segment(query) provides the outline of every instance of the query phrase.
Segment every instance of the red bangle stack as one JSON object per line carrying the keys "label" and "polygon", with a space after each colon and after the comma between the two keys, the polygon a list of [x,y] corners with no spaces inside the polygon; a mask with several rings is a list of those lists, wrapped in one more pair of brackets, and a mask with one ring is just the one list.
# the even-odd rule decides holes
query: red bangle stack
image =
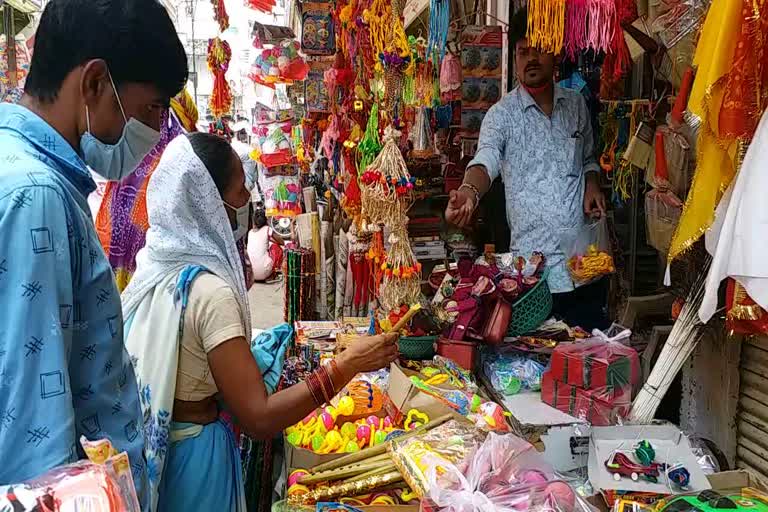
{"label": "red bangle stack", "polygon": [[330,403],[335,394],[333,383],[329,372],[327,368],[322,366],[315,372],[318,376],[320,381],[323,394],[326,400],[326,403]]}
{"label": "red bangle stack", "polygon": [[325,366],[322,366],[308,375],[305,381],[316,404],[319,408],[324,404],[330,403],[336,392],[333,380],[329,371]]}
{"label": "red bangle stack", "polygon": [[324,404],[322,392],[322,386],[316,372],[313,372],[308,375],[305,381],[312,396],[317,406],[320,407]]}

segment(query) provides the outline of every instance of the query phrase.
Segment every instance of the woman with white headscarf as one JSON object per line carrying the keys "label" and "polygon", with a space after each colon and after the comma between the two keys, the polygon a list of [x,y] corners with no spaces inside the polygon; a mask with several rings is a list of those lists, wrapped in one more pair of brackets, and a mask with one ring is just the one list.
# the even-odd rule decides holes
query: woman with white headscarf
{"label": "woman with white headscarf", "polygon": [[149,470],[153,509],[168,512],[194,510],[245,511],[245,505],[239,452],[232,432],[220,419],[217,398],[222,398],[249,436],[266,439],[297,422],[343,388],[355,374],[384,367],[397,357],[396,335],[363,338],[330,364],[320,368],[301,383],[270,396],[249,344],[251,324],[244,269],[235,243],[248,232],[250,195],[246,187],[242,163],[229,144],[215,135],[196,133],[179,137],[169,144],[146,192],[149,223],[146,246],[137,256],[137,271],[123,295],[126,345],[133,360],[140,391],[144,416],[145,454]]}

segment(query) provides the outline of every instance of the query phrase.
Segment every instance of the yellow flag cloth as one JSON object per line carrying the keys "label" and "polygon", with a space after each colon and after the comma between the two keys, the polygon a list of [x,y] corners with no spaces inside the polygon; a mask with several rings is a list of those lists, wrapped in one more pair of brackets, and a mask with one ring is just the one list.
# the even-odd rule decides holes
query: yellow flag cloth
{"label": "yellow flag cloth", "polygon": [[736,139],[724,138],[719,126],[720,109],[723,103],[728,75],[734,64],[734,57],[744,18],[741,14],[742,0],[714,0],[710,8],[702,30],[694,61],[697,71],[688,106],[689,111],[702,119],[698,142],[697,168],[678,228],[672,241],[668,257],[670,262],[695,243],[712,223],[715,209],[723,193],[734,176],[734,161],[736,150]]}

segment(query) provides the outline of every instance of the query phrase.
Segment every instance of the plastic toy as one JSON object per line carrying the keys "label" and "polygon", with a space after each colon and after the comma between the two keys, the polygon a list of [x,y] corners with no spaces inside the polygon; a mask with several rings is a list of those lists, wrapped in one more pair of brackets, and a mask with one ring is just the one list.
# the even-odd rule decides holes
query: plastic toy
{"label": "plastic toy", "polygon": [[626,454],[620,453],[616,453],[605,462],[606,470],[613,475],[614,480],[618,481],[623,477],[629,477],[634,481],[638,481],[641,476],[651,482],[657,482],[660,475],[666,468],[666,464],[654,463],[647,465],[642,465],[631,460]]}
{"label": "plastic toy", "polygon": [[355,405],[353,398],[349,396],[345,396],[340,399],[337,407],[337,411],[340,415],[345,416],[350,416],[354,413]]}
{"label": "plastic toy", "polygon": [[297,469],[290,473],[287,482],[289,488],[298,483],[303,476],[309,475],[308,471],[301,469]]}
{"label": "plastic toy", "polygon": [[642,464],[647,466],[654,462],[655,458],[655,451],[653,447],[648,440],[643,440],[638,443],[635,449],[635,455],[638,461]]}
{"label": "plastic toy", "polygon": [[430,418],[425,414],[415,409],[411,409],[408,413],[404,424],[407,431],[413,430],[428,423]]}
{"label": "plastic toy", "polygon": [[687,488],[690,483],[690,473],[685,467],[681,465],[677,465],[667,470],[667,476],[670,482],[679,489],[683,489]]}
{"label": "plastic toy", "polygon": [[656,510],[660,512],[714,512],[718,510],[734,510],[760,512],[768,512],[768,503],[765,496],[758,491],[744,487],[741,494],[732,494],[724,496],[717,492],[709,490],[701,492],[697,495],[686,495],[673,498],[668,502],[657,503]]}

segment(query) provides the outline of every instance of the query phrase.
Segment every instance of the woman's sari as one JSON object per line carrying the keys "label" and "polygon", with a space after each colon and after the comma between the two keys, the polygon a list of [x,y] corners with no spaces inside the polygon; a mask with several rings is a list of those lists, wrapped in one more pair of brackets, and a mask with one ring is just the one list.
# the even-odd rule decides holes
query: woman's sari
{"label": "woman's sari", "polygon": [[136,272],[123,294],[126,346],[133,360],[141,397],[146,441],[145,454],[148,466],[153,509],[166,511],[199,510],[245,511],[245,500],[238,448],[235,437],[223,422],[203,426],[176,423],[172,417],[181,330],[188,289],[199,272],[210,272],[224,280],[235,293],[244,321],[244,332],[251,332],[250,313],[241,257],[220,195],[209,173],[185,136],[179,136],[168,145],[150,181],[146,199],[149,227],[146,246],[138,253]]}

